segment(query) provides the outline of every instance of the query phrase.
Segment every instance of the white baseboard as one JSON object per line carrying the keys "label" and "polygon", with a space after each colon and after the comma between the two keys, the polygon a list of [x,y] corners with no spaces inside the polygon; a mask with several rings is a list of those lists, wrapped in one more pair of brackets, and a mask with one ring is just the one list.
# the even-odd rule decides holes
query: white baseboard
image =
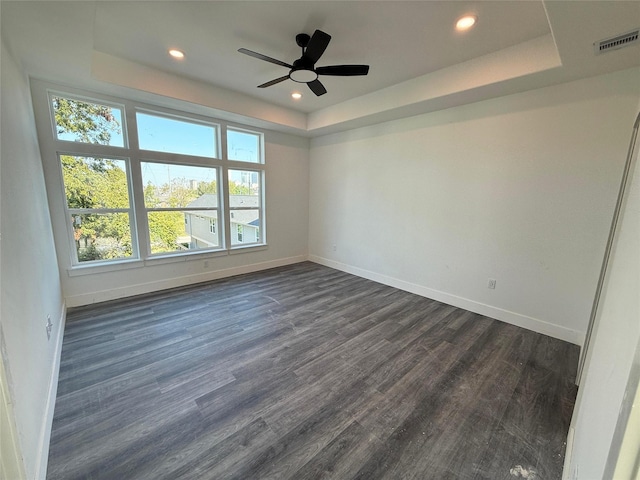
{"label": "white baseboard", "polygon": [[309,255],[308,259],[313,262],[355,275],[450,305],[470,311],[539,333],[578,345],[582,345],[584,338],[584,333],[538,319],[447,293],[385,275],[314,255]]}
{"label": "white baseboard", "polygon": [[51,364],[50,378],[48,387],[47,400],[44,417],[39,440],[37,462],[35,472],[35,479],[40,480],[45,480],[47,471],[48,458],[50,441],[56,399],[61,357],[62,344],[66,319],[67,306],[63,303],[61,312],[57,324],[58,328],[53,331],[55,335],[54,340],[55,341],[53,362]]}
{"label": "white baseboard", "polygon": [[302,262],[307,260],[425,297],[524,328],[578,345],[583,345],[584,333],[528,316],[423,286],[357,267],[314,255],[300,255],[275,260],[167,279],[114,289],[87,293],[66,298],[67,307],[79,306],[131,296],[234,276]]}
{"label": "white baseboard", "polygon": [[81,294],[67,297],[66,299],[67,307],[74,307],[123,298],[188,285],[234,276],[302,262],[308,260],[307,255],[301,255],[269,261],[251,264],[225,269],[216,270],[190,275],[159,280],[137,285],[130,285],[125,287]]}

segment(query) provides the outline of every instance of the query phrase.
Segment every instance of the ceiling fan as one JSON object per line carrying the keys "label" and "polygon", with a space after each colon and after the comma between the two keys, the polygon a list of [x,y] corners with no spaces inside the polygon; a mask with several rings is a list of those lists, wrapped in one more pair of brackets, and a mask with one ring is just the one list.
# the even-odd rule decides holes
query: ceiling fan
{"label": "ceiling fan", "polygon": [[238,52],[291,69],[288,74],[265,83],[258,86],[258,88],[265,88],[289,79],[299,83],[306,83],[315,95],[320,96],[328,92],[318,78],[319,75],[343,76],[355,76],[368,75],[369,65],[338,65],[319,67],[315,67],[316,62],[320,59],[331,39],[330,35],[317,29],[311,37],[304,33],[296,35],[296,44],[302,48],[302,56],[290,64],[241,47]]}

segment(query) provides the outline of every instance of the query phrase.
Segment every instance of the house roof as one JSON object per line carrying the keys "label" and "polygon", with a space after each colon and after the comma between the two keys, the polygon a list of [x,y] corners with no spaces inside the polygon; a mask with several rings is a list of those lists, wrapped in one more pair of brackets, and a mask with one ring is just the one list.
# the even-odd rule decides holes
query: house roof
{"label": "house roof", "polygon": [[[260,203],[259,197],[255,195],[230,195],[229,200],[231,208],[252,207],[259,207]],[[196,199],[188,203],[187,207],[217,208],[218,204],[218,197],[214,194],[204,194]]]}
{"label": "house roof", "polygon": [[[230,195],[231,216],[231,223],[255,226],[259,227],[260,223],[259,212],[259,197],[251,195]],[[189,203],[186,207],[192,207],[213,208],[217,207],[217,195],[213,194],[204,194]],[[217,212],[213,212],[205,210],[190,210],[185,213],[201,216],[207,218],[217,218]],[[249,210],[232,210],[238,207],[255,207],[255,209]]]}
{"label": "house roof", "polygon": [[200,207],[217,208],[218,204],[218,199],[217,195],[213,194],[204,194],[192,201],[187,204],[187,207]]}

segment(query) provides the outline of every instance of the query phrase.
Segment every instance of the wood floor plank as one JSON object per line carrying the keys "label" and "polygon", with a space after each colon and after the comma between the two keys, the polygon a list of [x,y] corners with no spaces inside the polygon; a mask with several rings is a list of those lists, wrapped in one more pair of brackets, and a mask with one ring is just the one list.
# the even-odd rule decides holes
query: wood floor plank
{"label": "wood floor plank", "polygon": [[368,458],[376,449],[380,448],[379,440],[372,435],[368,435],[363,427],[354,421],[328,444],[291,476],[298,480],[312,480],[348,478],[363,458]]}
{"label": "wood floor plank", "polygon": [[370,400],[362,393],[366,387],[363,382],[355,382],[346,388],[333,392],[329,401],[316,410],[312,410],[308,416],[267,448],[248,460],[231,478],[239,480],[250,478],[273,479],[294,478],[295,472],[312,458],[334,439],[350,424],[353,410],[360,408]]}
{"label": "wood floor plank", "polygon": [[[408,417],[404,419],[385,443],[385,448],[363,466],[355,478],[397,478],[402,475],[408,478],[421,478],[438,468],[444,470],[451,460],[450,451],[466,435],[461,432],[460,426],[472,413],[486,408],[485,402],[478,402],[484,392],[490,395],[495,383],[490,376],[502,371],[499,367],[507,353],[514,349],[517,338],[514,331],[505,330],[502,324],[495,323],[481,335],[476,343],[459,357],[445,375],[439,376],[423,393],[417,404],[423,407],[414,409]],[[494,415],[487,415],[484,423],[490,429],[495,421]],[[494,408],[499,409],[501,405],[491,404]]]}
{"label": "wood floor plank", "polygon": [[[537,340],[536,350],[532,357],[526,364],[525,368],[499,427],[495,429],[481,461],[476,478],[510,478],[510,471],[519,466],[530,472],[535,472],[538,478],[554,478],[555,472],[561,471],[564,456],[557,453],[563,451],[571,415],[576,388],[569,376],[564,376],[546,367],[558,362],[562,364],[563,351],[554,348],[553,354],[549,353],[549,339],[542,337]],[[546,357],[550,362],[540,362],[540,357]],[[553,365],[554,370],[558,370],[558,365]],[[501,452],[498,456],[495,451]]]}
{"label": "wood floor plank", "polygon": [[507,479],[516,465],[537,470],[540,480],[560,479],[567,431],[576,393],[574,381],[579,350],[576,346],[444,304],[309,262],[302,263],[70,310],[65,332],[47,475],[48,479],[297,479]]}
{"label": "wood floor plank", "polygon": [[[264,449],[276,441],[276,437],[262,418],[258,418],[242,428],[226,436],[220,441],[216,443],[215,438],[210,438],[205,435],[179,451],[179,457],[165,464],[163,468],[156,464],[147,472],[148,478],[172,480],[178,479],[213,480],[228,478],[235,471],[241,467],[254,452]],[[178,464],[177,468],[166,470],[173,464]]]}

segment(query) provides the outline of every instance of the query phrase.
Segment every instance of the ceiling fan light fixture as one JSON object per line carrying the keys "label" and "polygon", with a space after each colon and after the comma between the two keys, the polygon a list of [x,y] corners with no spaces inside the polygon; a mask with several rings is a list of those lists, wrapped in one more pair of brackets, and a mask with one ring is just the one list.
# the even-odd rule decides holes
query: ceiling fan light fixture
{"label": "ceiling fan light fixture", "polygon": [[182,59],[185,57],[185,53],[182,51],[178,49],[174,48],[168,50],[168,52],[171,57],[178,59]]}
{"label": "ceiling fan light fixture", "polygon": [[296,82],[301,83],[307,83],[316,80],[318,76],[316,72],[312,70],[304,69],[299,69],[295,70],[292,70],[289,75],[290,79]]}
{"label": "ceiling fan light fixture", "polygon": [[456,25],[456,29],[459,31],[465,31],[469,29],[475,25],[477,21],[477,16],[473,15],[465,15],[457,20]]}

